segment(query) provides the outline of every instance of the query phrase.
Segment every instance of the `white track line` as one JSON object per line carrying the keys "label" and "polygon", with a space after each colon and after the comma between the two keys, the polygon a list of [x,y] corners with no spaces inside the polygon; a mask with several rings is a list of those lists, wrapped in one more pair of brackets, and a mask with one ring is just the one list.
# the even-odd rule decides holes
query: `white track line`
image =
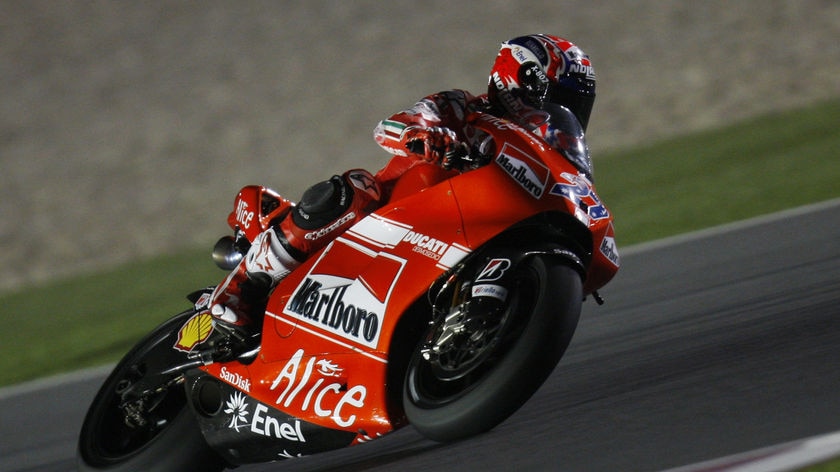
{"label": "white track line", "polygon": [[788,472],[824,462],[840,456],[840,432],[828,434],[781,444],[721,458],[668,470],[663,472]]}
{"label": "white track line", "polygon": [[55,375],[34,380],[6,387],[0,388],[0,400],[4,400],[16,396],[30,394],[37,391],[46,390],[53,388],[75,383],[83,383],[87,381],[107,375],[113,368],[115,364],[111,364],[65,373]]}
{"label": "white track line", "polygon": [[621,255],[647,252],[682,243],[719,235],[786,219],[840,206],[840,197],[835,199],[793,208],[721,225],[668,237],[648,242],[637,244],[620,250]]}

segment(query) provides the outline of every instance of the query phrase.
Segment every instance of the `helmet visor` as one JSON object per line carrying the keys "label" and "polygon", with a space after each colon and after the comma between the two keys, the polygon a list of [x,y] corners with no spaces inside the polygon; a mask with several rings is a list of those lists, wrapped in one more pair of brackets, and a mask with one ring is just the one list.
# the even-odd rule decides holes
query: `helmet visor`
{"label": "helmet visor", "polygon": [[591,93],[587,92],[587,88],[583,83],[579,87],[571,88],[564,84],[560,83],[554,83],[549,88],[547,102],[566,107],[575,115],[584,131],[586,130],[595,99],[594,85]]}

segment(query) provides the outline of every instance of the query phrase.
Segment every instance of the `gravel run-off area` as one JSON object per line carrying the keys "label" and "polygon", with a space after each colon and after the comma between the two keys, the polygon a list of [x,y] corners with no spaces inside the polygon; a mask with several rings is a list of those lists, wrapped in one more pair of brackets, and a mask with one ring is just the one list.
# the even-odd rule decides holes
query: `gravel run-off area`
{"label": "gravel run-off area", "polygon": [[382,118],[435,91],[454,87],[482,93],[500,41],[536,31],[569,37],[591,55],[598,77],[598,96],[588,136],[597,163],[598,153],[682,133],[714,127],[759,114],[840,96],[840,3],[832,0],[588,1],[380,1],[232,2],[7,0],[0,4],[0,264],[4,267],[0,291],[107,267],[130,260],[213,244],[227,230],[225,219],[240,186],[259,182],[295,199],[310,183],[354,166],[377,170],[388,156],[371,140],[371,129]]}

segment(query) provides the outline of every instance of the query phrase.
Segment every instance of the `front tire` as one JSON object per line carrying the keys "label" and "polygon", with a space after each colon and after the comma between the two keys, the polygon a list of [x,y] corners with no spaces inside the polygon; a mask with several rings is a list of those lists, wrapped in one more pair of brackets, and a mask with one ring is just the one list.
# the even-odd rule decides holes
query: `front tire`
{"label": "front tire", "polygon": [[226,463],[206,444],[188,404],[181,374],[161,375],[162,371],[185,360],[185,354],[173,349],[179,328],[196,312],[191,310],[177,315],[158,327],[137,344],[117,365],[101,387],[90,407],[83,424],[78,442],[78,467],[81,472],[105,471],[114,472],[145,471],[175,472],[192,470],[221,471]]}
{"label": "front tire", "polygon": [[[420,349],[416,350],[409,363],[403,393],[403,403],[407,418],[425,437],[442,442],[457,440],[490,430],[514,413],[532,396],[550,374],[570,343],[580,315],[582,296],[581,278],[576,270],[551,257],[533,256],[519,262],[494,340],[486,345],[493,351],[475,354],[475,345],[470,346],[470,353],[449,358],[446,365],[424,358]],[[465,359],[465,364],[460,367],[454,359]]]}

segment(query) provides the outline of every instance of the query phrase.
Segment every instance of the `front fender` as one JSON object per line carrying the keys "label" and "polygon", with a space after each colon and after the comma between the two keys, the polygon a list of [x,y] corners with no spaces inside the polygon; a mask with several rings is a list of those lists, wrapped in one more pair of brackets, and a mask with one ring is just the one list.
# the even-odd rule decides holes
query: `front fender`
{"label": "front fender", "polygon": [[545,212],[533,216],[519,222],[496,236],[485,244],[473,255],[478,256],[486,252],[497,252],[517,262],[522,258],[537,255],[545,255],[552,258],[558,258],[577,271],[585,282],[588,267],[592,258],[592,236],[588,229],[572,216],[557,212]]}

